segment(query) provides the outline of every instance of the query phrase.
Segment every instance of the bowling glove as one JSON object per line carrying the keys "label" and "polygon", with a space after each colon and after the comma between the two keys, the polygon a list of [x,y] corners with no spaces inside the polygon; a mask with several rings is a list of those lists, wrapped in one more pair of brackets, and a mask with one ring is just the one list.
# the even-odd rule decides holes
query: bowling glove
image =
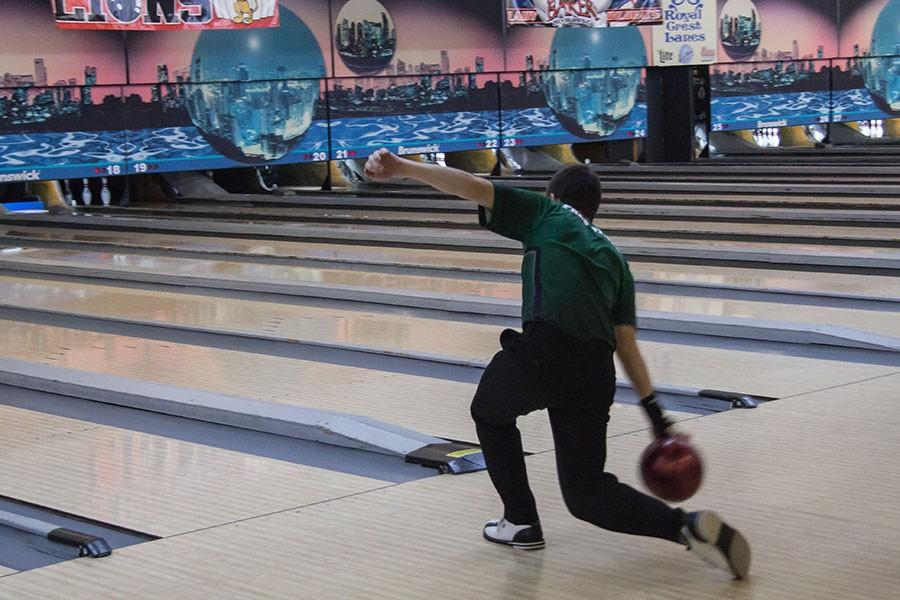
{"label": "bowling glove", "polygon": [[655,437],[662,437],[666,435],[666,430],[674,424],[665,417],[661,408],[657,401],[654,392],[646,397],[641,399],[640,403],[652,424]]}

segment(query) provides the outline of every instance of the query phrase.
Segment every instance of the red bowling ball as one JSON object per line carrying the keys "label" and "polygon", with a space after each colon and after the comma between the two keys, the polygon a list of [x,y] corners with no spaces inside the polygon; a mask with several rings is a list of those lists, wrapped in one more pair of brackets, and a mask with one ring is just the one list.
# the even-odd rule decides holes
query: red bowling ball
{"label": "red bowling ball", "polygon": [[641,457],[640,469],[643,480],[650,492],[661,499],[672,502],[681,502],[693,496],[701,485],[703,474],[702,459],[686,437],[680,436],[657,438],[647,446]]}

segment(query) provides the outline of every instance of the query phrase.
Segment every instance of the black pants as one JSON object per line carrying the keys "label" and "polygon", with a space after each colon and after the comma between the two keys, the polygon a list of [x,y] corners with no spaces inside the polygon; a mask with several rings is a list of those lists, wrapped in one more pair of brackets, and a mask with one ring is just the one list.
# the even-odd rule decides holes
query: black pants
{"label": "black pants", "polygon": [[516,425],[516,417],[547,408],[554,439],[559,480],[566,505],[574,516],[608,530],[677,541],[685,513],[619,482],[615,476],[605,471],[607,425],[615,391],[615,368],[612,351],[601,343],[587,343],[568,336],[552,325],[526,322],[523,334],[507,329],[501,336],[502,350],[495,355],[481,378],[471,408],[490,477],[504,504],[504,517],[515,525],[538,522],[536,503],[528,483],[520,433]]}

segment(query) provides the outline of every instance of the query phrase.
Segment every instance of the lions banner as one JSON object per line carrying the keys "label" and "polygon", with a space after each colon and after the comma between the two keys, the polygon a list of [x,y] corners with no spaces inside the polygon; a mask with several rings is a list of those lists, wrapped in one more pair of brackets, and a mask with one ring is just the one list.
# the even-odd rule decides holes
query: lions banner
{"label": "lions banner", "polygon": [[654,25],[662,22],[660,0],[506,0],[507,24],[546,27],[598,27],[636,25]]}
{"label": "lions banner", "polygon": [[63,29],[171,30],[178,29],[222,29],[279,26],[278,0],[51,0],[57,26]]}

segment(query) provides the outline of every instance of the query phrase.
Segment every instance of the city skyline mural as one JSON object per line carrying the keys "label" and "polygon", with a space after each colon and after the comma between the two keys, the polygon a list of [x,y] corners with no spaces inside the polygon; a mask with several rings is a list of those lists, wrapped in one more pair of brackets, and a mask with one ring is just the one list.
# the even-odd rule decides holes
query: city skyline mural
{"label": "city skyline mural", "polygon": [[[441,0],[332,0],[331,7],[335,54],[335,77],[349,77],[363,75],[417,75],[423,73],[441,73],[502,71],[504,67],[502,14],[498,6],[483,0],[456,0],[452,3]],[[439,23],[441,26],[423,26],[424,23]],[[350,49],[351,41],[356,48]]]}
{"label": "city skyline mural", "polygon": [[[169,31],[149,32],[63,31],[55,28],[45,0],[21,0],[16,19],[0,22],[0,39],[9,46],[0,78],[0,175],[39,170],[41,178],[94,176],[182,169],[202,169],[363,157],[380,145],[410,153],[636,138],[646,135],[645,67],[652,50],[650,28],[572,29],[517,27],[504,32],[502,5],[486,0],[282,0],[279,5],[288,25],[277,29],[224,32]],[[721,130],[900,117],[900,33],[900,0],[720,0],[719,28],[723,61],[712,67],[713,126]],[[441,27],[421,27],[424,19]]]}
{"label": "city skyline mural", "polygon": [[848,58],[837,63],[834,68],[834,105],[835,119],[841,121],[893,118],[900,117],[900,0],[853,0],[842,6],[841,41],[842,55]]}
{"label": "city skyline mural", "polygon": [[3,73],[2,87],[15,87],[19,85],[45,86],[66,85],[73,79],[80,85],[84,83],[85,67],[96,67],[96,83],[119,85],[125,83],[127,78],[125,57],[121,33],[109,31],[64,31],[56,28],[48,2],[44,0],[18,0],[14,17],[0,20],[0,43],[3,47],[3,63],[0,69]]}
{"label": "city skyline mural", "polygon": [[333,31],[335,47],[341,60],[353,73],[362,75],[379,73],[392,62],[397,47],[397,31],[393,20],[386,7],[376,0],[348,0],[337,14]]}
{"label": "city skyline mural", "polygon": [[[202,31],[139,31],[127,33],[128,71],[128,83],[134,85],[151,84],[157,81],[157,65],[166,65],[173,77],[180,75],[187,78],[191,69],[191,63],[195,47]],[[324,61],[325,71],[323,77],[332,76],[331,30],[329,14],[329,0],[279,0],[280,10],[287,10],[299,19],[312,36]],[[210,44],[209,58],[224,66],[214,71],[207,70],[202,73],[204,83],[219,80],[235,80],[239,79],[238,66],[247,62],[248,55],[258,54],[253,50],[266,31],[262,30],[237,30],[233,31],[207,31],[213,38],[229,39],[229,34],[237,35],[246,40],[244,51],[224,43],[221,49],[216,49],[215,43]],[[195,75],[192,80],[200,84]]]}
{"label": "city skyline mural", "polygon": [[837,2],[816,0],[719,0],[719,37],[721,62],[711,67],[710,77],[712,92],[711,105],[713,131],[827,123],[831,120],[830,60],[838,51]]}
{"label": "city skyline mural", "polygon": [[720,62],[729,62],[814,59],[830,58],[838,55],[838,6],[836,0],[718,0],[719,22]]}

